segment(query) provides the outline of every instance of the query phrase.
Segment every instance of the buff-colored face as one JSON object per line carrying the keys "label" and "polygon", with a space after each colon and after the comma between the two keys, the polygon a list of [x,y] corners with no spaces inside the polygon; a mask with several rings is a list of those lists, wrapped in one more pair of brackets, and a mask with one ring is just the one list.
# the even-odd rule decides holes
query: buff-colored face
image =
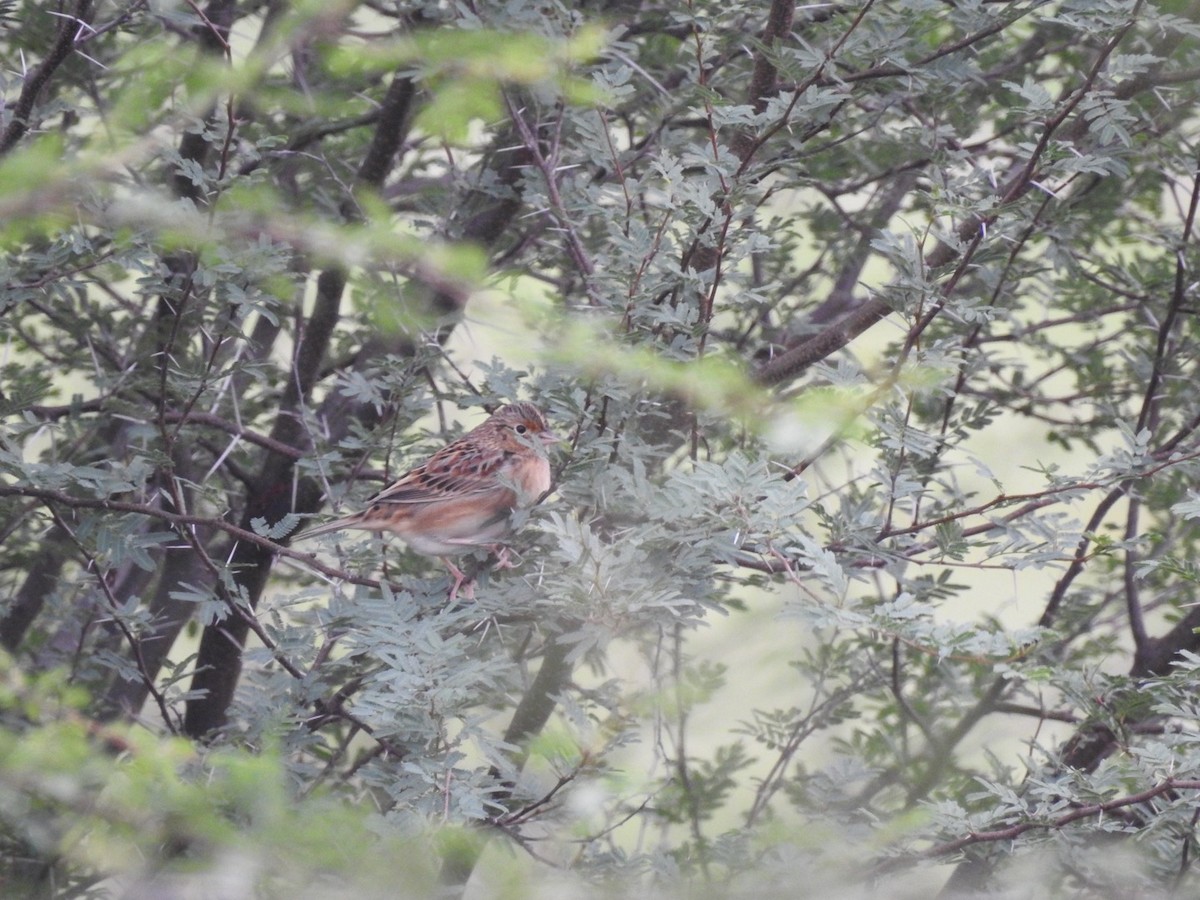
{"label": "buff-colored face", "polygon": [[551,432],[542,413],[532,404],[522,402],[506,406],[497,411],[491,418],[480,427],[494,431],[495,438],[504,449],[514,451],[521,447],[532,448],[543,454],[547,446],[559,441],[558,436]]}

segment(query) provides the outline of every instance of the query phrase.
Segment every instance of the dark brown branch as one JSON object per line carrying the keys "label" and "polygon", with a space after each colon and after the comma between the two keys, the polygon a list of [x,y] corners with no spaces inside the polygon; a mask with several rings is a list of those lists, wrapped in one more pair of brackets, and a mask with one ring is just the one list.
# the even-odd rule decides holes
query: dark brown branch
{"label": "dark brown branch", "polygon": [[15,496],[34,498],[43,502],[56,503],[68,507],[137,514],[161,521],[174,527],[182,534],[190,527],[205,526],[224,532],[238,542],[252,545],[265,552],[292,559],[332,579],[377,588],[382,584],[379,580],[357,577],[346,571],[326,566],[317,561],[315,554],[298,552],[249,530],[234,525],[222,519],[170,512],[152,505],[112,499],[74,496],[65,492],[20,485],[0,484],[0,497]]}
{"label": "dark brown branch", "polygon": [[[1003,210],[1029,190],[1052,138],[1088,95],[1111,55],[1135,23],[1141,6],[1140,2],[1130,15],[1128,22],[1101,49],[1080,86],[1073,91],[1055,115],[1043,123],[1038,140],[1025,163],[1011,172],[998,191],[999,198],[991,213],[970,215],[956,230],[960,245],[976,246],[983,231],[997,220]],[[886,318],[893,310],[884,300],[876,298],[867,301],[844,319],[793,349],[773,359],[759,368],[754,377],[758,383],[768,386],[791,380],[813,364],[840,350],[864,332]],[[953,244],[943,241],[925,257],[925,268],[935,270],[951,262],[959,253]]]}
{"label": "dark brown branch", "polygon": [[[297,348],[292,368],[269,439],[286,448],[306,448],[311,444],[304,423],[303,409],[322,368],[338,322],[347,273],[338,266],[324,270],[317,279],[317,297],[312,316],[306,322]],[[242,646],[252,623],[235,618],[220,629],[210,627],[203,633],[192,688],[198,694],[188,705],[184,728],[189,735],[197,737],[209,734],[222,726],[240,674]],[[268,452],[241,519],[244,531],[255,517],[274,523],[290,512],[312,513],[320,506],[319,488],[308,478],[294,484],[294,454]],[[411,120],[415,89],[409,78],[396,74],[386,94],[371,144],[357,172],[357,183],[376,190],[385,180]],[[266,584],[275,555],[270,549],[242,542],[236,545],[230,565],[252,611],[256,606]],[[349,222],[359,219],[358,209],[344,204],[343,215]]]}
{"label": "dark brown branch", "polygon": [[973,832],[956,839],[901,857],[884,861],[874,867],[873,872],[876,876],[895,871],[919,860],[937,859],[953,855],[972,845],[983,843],[1009,842],[1031,831],[1043,830],[1052,831],[1085,819],[1098,818],[1108,813],[1146,803],[1159,797],[1183,790],[1200,790],[1200,781],[1169,778],[1155,786],[1140,792],[1106,801],[1079,806],[1066,813],[1040,821],[1032,820],[988,831]]}
{"label": "dark brown branch", "polygon": [[[795,0],[772,0],[766,24],[760,36],[761,48],[756,51],[754,66],[748,91],[748,98],[755,113],[760,114],[765,111],[769,99],[777,94],[778,90],[776,67],[769,57],[775,50],[775,45],[790,37],[795,11]],[[733,151],[743,162],[754,151],[756,143],[751,133],[744,129],[738,131],[733,140]]]}
{"label": "dark brown branch", "polygon": [[6,155],[22,138],[30,126],[30,118],[39,96],[56,70],[65,62],[74,50],[82,27],[91,21],[93,10],[93,0],[77,0],[72,13],[60,19],[57,35],[49,53],[25,81],[21,93],[13,107],[9,124],[0,138],[0,157]]}
{"label": "dark brown branch", "polygon": [[[516,709],[504,735],[504,743],[523,748],[514,762],[514,769],[519,770],[524,763],[527,742],[542,730],[556,707],[558,698],[569,681],[573,667],[568,660],[569,647],[561,641],[549,639],[545,645],[541,667]],[[482,853],[483,847],[482,843],[446,859],[440,881],[449,886],[464,888]],[[512,796],[513,784],[506,784],[503,790],[492,796],[496,803],[506,803]],[[501,773],[493,768],[492,778],[500,779]],[[495,821],[501,825],[506,821],[502,815]]]}
{"label": "dark brown branch", "polygon": [[0,620],[0,646],[13,654],[21,644],[31,626],[43,609],[47,598],[52,595],[63,568],[70,555],[68,546],[69,538],[61,528],[53,527],[44,535],[36,552],[29,562],[27,576],[7,606],[4,616]]}

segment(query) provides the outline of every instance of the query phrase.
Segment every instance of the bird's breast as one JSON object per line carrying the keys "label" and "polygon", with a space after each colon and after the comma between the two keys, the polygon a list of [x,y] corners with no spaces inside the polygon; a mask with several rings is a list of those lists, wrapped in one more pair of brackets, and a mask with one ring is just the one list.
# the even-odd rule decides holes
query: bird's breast
{"label": "bird's breast", "polygon": [[517,495],[517,506],[526,507],[535,503],[551,487],[551,477],[549,459],[537,455],[536,457],[513,458],[509,467],[509,477]]}

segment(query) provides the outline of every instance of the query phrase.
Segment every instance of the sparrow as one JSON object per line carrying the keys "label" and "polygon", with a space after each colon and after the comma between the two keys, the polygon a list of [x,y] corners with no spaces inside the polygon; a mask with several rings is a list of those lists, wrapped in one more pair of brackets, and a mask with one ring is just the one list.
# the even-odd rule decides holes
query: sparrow
{"label": "sparrow", "polygon": [[549,428],[541,411],[529,402],[518,402],[502,407],[476,428],[434,453],[431,457],[370,498],[364,510],[320,525],[293,536],[294,541],[345,529],[356,529],[394,533],[418,554],[440,558],[455,580],[449,593],[452,602],[467,577],[448,558],[483,547],[494,548],[511,532],[511,512],[535,506],[549,492],[551,481],[548,447],[560,440]]}

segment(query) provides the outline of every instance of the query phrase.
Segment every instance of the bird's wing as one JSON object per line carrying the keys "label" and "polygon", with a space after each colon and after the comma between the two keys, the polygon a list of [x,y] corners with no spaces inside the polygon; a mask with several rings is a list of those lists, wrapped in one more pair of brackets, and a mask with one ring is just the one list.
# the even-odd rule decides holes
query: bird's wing
{"label": "bird's wing", "polygon": [[370,499],[369,504],[413,504],[492,493],[511,489],[496,477],[506,457],[503,451],[460,440],[449,445],[436,453],[423,464],[413,469]]}

